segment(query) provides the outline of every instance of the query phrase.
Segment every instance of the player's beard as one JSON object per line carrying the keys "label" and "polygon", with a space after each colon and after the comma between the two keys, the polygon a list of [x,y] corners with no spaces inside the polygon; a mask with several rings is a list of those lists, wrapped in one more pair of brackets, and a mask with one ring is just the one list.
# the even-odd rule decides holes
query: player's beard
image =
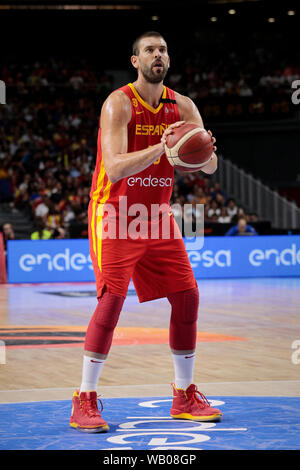
{"label": "player's beard", "polygon": [[168,71],[168,67],[161,63],[162,66],[160,70],[155,72],[154,70],[154,66],[152,65],[149,67],[143,64],[140,69],[143,76],[146,81],[153,84],[162,82],[164,79]]}

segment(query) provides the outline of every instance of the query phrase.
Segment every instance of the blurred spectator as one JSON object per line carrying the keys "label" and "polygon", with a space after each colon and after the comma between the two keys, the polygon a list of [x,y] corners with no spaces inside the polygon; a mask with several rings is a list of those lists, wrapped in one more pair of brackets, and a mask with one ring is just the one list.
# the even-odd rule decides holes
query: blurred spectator
{"label": "blurred spectator", "polygon": [[250,225],[247,224],[247,221],[245,217],[240,217],[237,224],[229,229],[226,233],[225,235],[228,236],[233,236],[258,235],[254,228]]}
{"label": "blurred spectator", "polygon": [[215,182],[210,190],[211,196],[212,194],[213,199],[217,199],[218,201],[218,195],[220,200],[221,198],[223,202],[224,201],[226,196],[224,192],[221,187],[219,182]]}
{"label": "blurred spectator", "polygon": [[45,195],[35,197],[32,202],[32,206],[34,211],[34,216],[40,218],[46,218],[48,215],[49,211],[49,207],[47,203],[48,199],[49,198]]}
{"label": "blurred spectator", "polygon": [[[213,218],[215,220],[219,219],[218,218],[221,214],[221,209],[220,209],[217,201],[213,199],[210,204],[210,206],[208,212],[208,216],[209,218]],[[216,215],[217,219],[215,217]]]}
{"label": "blurred spectator", "polygon": [[87,238],[88,234],[88,222],[87,213],[83,212],[81,207],[80,204],[74,204],[73,209],[74,207],[74,213],[75,217],[74,218],[70,220],[69,227],[69,232],[70,238]]}
{"label": "blurred spectator", "polygon": [[66,234],[66,233],[65,229],[61,227],[56,227],[58,228],[55,228],[52,234],[52,239],[64,239]]}
{"label": "blurred spectator", "polygon": [[208,201],[207,195],[205,193],[202,187],[200,186],[196,186],[194,192],[194,200],[195,200],[197,204],[206,204]]}
{"label": "blurred spectator", "polygon": [[9,167],[8,163],[0,159],[0,202],[9,202],[12,200],[11,185],[9,175]]}
{"label": "blurred spectator", "polygon": [[31,234],[31,240],[45,240],[50,239],[52,234],[51,233],[50,231],[46,229],[43,219],[40,217],[38,218],[37,218],[35,222],[35,226],[36,230]]}
{"label": "blurred spectator", "polygon": [[230,223],[231,221],[231,217],[228,215],[227,208],[224,206],[221,207],[221,212],[219,216],[217,221],[220,223]]}
{"label": "blurred spectator", "polygon": [[230,217],[233,218],[233,217],[238,215],[238,205],[237,207],[236,202],[233,198],[229,198],[227,202],[227,212]]}
{"label": "blurred spectator", "polygon": [[250,213],[248,216],[248,222],[253,223],[259,222],[258,221],[258,215],[255,213]]}
{"label": "blurred spectator", "polygon": [[3,235],[3,240],[5,249],[6,251],[7,245],[7,241],[9,240],[13,240],[15,239],[15,235],[14,230],[11,224],[7,222],[3,224],[1,228],[1,231]]}
{"label": "blurred spectator", "polygon": [[61,216],[56,210],[52,209],[53,210],[50,210],[47,216],[46,222],[46,226],[49,230],[53,231],[55,229],[59,228],[61,225]]}

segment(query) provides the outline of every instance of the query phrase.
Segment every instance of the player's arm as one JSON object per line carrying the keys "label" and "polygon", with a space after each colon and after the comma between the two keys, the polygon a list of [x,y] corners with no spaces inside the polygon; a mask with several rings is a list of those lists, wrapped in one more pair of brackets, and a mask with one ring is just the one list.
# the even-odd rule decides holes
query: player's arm
{"label": "player's arm", "polygon": [[[193,101],[189,98],[178,93],[175,93],[177,103],[181,119],[187,123],[192,123],[200,125],[200,126],[205,129],[203,121],[198,109]],[[207,164],[201,168],[201,172],[202,171],[208,174],[212,174],[216,171],[217,167],[217,156],[214,152],[211,158]],[[212,135],[211,131],[208,130],[212,138],[214,144],[216,140]],[[217,148],[214,145],[214,151]]]}
{"label": "player's arm", "polygon": [[132,112],[131,103],[128,97],[121,91],[116,91],[109,96],[102,107],[100,124],[101,128],[101,144],[104,167],[110,181],[114,183],[125,177],[131,176],[138,173],[146,168],[156,161],[164,152],[164,141],[142,150],[128,153],[128,131],[127,126],[131,119]]}

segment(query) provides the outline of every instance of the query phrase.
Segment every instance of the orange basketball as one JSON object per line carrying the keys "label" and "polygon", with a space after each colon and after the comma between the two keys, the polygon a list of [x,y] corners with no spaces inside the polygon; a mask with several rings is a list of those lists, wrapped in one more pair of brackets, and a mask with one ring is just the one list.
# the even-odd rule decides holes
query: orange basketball
{"label": "orange basketball", "polygon": [[167,136],[165,147],[165,152],[170,164],[180,171],[189,172],[199,171],[210,159],[214,151],[213,149],[214,145],[211,135],[203,128],[196,124],[184,124],[174,129],[173,132]]}

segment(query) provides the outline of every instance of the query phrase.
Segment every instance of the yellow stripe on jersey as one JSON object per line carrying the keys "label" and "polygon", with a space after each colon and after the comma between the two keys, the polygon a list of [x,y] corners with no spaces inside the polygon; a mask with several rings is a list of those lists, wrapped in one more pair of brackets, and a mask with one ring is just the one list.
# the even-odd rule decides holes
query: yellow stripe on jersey
{"label": "yellow stripe on jersey", "polygon": [[[97,189],[93,192],[92,197],[93,202],[92,205],[92,212],[91,227],[93,247],[94,252],[97,257],[97,252],[96,239],[98,235],[97,229],[95,226],[95,218],[97,221],[97,226],[98,228],[98,213],[96,218],[96,212],[98,212],[99,208],[97,208],[98,201],[99,195],[104,185],[105,170],[103,162],[103,158],[102,156],[99,174],[97,180]],[[108,180],[107,184],[103,192],[103,196],[102,197],[99,204],[103,204],[103,200],[107,200],[109,196],[110,187],[112,183]],[[101,231],[100,233],[102,233],[102,229]]]}
{"label": "yellow stripe on jersey", "polygon": [[92,198],[93,201],[92,206],[92,213],[91,228],[93,245],[93,249],[96,256],[97,256],[96,247],[96,236],[95,223],[95,219],[97,207],[97,202],[100,192],[103,187],[105,172],[103,161],[103,157],[101,160],[101,164],[100,169],[97,180],[97,185],[96,189],[93,193]]}
{"label": "yellow stripe on jersey", "polygon": [[97,229],[96,227],[97,235],[97,249],[98,265],[101,272],[102,270],[102,239],[103,217],[103,209],[104,205],[108,199],[110,194],[111,182],[108,180],[98,207],[97,212]]}
{"label": "yellow stripe on jersey", "polygon": [[[160,111],[163,105],[161,102],[157,108],[154,108],[144,101],[141,96],[140,96],[132,83],[129,83],[128,85],[132,91],[138,101],[147,109],[153,113],[156,114]],[[163,88],[163,93],[162,98],[165,100],[167,91],[165,85]]]}
{"label": "yellow stripe on jersey", "polygon": [[95,226],[95,217],[96,207],[96,203],[97,202],[93,201],[92,206],[92,212],[91,227],[92,239],[93,245],[93,249],[96,256],[96,243]]}

